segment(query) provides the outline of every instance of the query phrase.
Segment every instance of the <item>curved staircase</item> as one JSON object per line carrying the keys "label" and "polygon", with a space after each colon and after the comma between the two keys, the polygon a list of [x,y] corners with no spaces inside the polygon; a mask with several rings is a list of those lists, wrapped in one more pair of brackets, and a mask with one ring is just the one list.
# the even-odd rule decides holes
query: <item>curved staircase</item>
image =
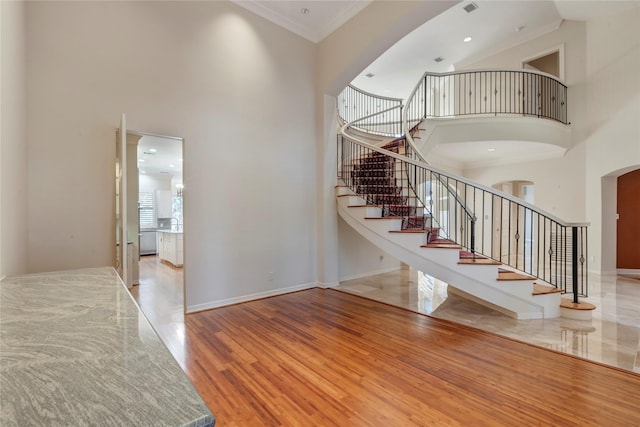
{"label": "curved staircase", "polygon": [[[433,226],[431,216],[423,213],[424,209],[415,195],[407,194],[406,186],[398,184],[405,179],[395,159],[375,152],[363,157],[354,167],[351,173],[354,190],[342,182],[336,188],[339,214],[348,224],[371,242],[403,262],[443,280],[467,297],[515,318],[528,319],[560,316],[560,289],[536,283],[535,278],[506,268],[499,262],[470,252],[450,239],[440,236],[438,227]],[[398,139],[383,147],[402,154],[404,139]]]}
{"label": "curved staircase", "polygon": [[[548,318],[563,315],[563,311],[576,305],[578,295],[586,296],[586,224],[568,224],[518,199],[429,166],[416,149],[412,137],[426,119],[426,107],[423,113],[413,105],[415,92],[429,93],[421,87],[427,82],[423,79],[416,88],[405,106],[397,105],[381,111],[385,118],[382,122],[367,110],[361,118],[350,117],[351,121],[342,127],[339,135],[337,201],[338,213],[349,225],[374,244],[401,261],[446,282],[464,296],[518,319]],[[339,116],[345,121],[344,113],[351,113],[357,89],[349,86],[349,102],[338,102]],[[397,129],[389,123],[403,122],[403,137],[395,137],[397,130],[387,133],[388,138],[379,144],[382,126]],[[570,305],[561,295],[569,290],[575,295]],[[376,97],[364,92],[363,99],[365,105],[376,105],[368,97]],[[403,107],[405,116],[394,121],[389,115],[395,111],[400,115]],[[374,129],[375,138],[366,138],[367,128]],[[419,118],[406,118],[418,111]]]}

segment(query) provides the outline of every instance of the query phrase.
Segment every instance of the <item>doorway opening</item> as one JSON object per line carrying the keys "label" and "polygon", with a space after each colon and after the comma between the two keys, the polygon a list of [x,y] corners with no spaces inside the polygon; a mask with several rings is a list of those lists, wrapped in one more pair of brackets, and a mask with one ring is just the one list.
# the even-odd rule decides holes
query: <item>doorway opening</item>
{"label": "doorway opening", "polygon": [[179,137],[164,136],[142,132],[128,131],[127,142],[133,144],[131,163],[135,163],[136,173],[131,178],[136,181],[136,186],[127,196],[133,200],[129,204],[137,207],[136,218],[133,222],[137,227],[138,264],[139,280],[132,293],[147,316],[151,321],[154,317],[163,318],[170,317],[175,313],[184,313],[184,211],[183,158],[184,140]]}
{"label": "doorway opening", "polygon": [[[532,210],[524,210],[522,217],[510,214],[514,207],[512,202],[495,198],[493,202],[493,212],[492,223],[487,225],[493,230],[493,241],[501,243],[494,246],[494,252],[492,256],[506,264],[515,259],[518,265],[533,265],[536,261],[536,254],[531,252],[534,245],[534,237],[536,232]],[[529,204],[533,205],[535,201],[535,185],[533,181],[517,180],[495,183],[492,188],[520,199]],[[523,230],[519,233],[506,233],[502,230]],[[504,252],[500,248],[510,248],[513,252]],[[522,246],[524,250],[519,252],[515,249]],[[519,244],[520,237],[524,238],[524,242]]]}

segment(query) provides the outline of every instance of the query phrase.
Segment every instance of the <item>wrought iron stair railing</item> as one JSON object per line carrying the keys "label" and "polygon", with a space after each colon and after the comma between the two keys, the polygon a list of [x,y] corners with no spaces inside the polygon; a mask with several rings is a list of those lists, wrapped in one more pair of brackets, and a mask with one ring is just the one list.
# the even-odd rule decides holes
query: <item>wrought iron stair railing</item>
{"label": "wrought iron stair railing", "polygon": [[391,137],[400,137],[402,134],[402,113],[403,99],[397,98],[379,96],[366,92],[349,84],[339,95],[337,101],[338,115],[344,123],[355,122],[353,128],[372,134]]}
{"label": "wrought iron stair railing", "polygon": [[[427,234],[427,242],[440,238],[458,244],[473,254],[481,255],[523,272],[573,295],[575,303],[579,296],[586,296],[588,291],[587,224],[575,224],[567,223],[515,197],[481,185],[430,166],[415,147],[412,136],[423,119],[433,116],[424,99],[417,100],[416,93],[427,93],[426,88],[435,81],[434,75],[425,74],[410,97],[403,114],[404,136],[395,140],[402,149],[392,151],[384,147],[373,146],[369,142],[350,133],[350,129],[367,130],[359,122],[375,123],[370,114],[357,118],[341,128],[338,143],[339,154],[338,175],[352,190],[366,199],[368,203],[381,207],[382,216],[403,216],[403,228],[423,228]],[[564,90],[546,90],[564,111],[557,118],[542,114],[552,110],[540,107],[538,117],[544,117],[566,123],[566,87],[557,81]],[[459,78],[451,80],[464,88],[465,73],[452,73]],[[500,74],[514,76],[517,72],[483,72],[485,76]],[[501,114],[505,111],[480,109],[479,114]],[[524,85],[534,87],[536,80],[532,78]],[[374,163],[384,166],[385,171],[375,170]],[[522,87],[514,84],[508,87],[522,91]],[[363,179],[368,176],[369,182],[377,184],[365,185]],[[457,112],[470,110],[462,110],[454,105],[452,111]],[[495,95],[498,86],[489,86]],[[551,83],[547,83],[535,87],[548,87]],[[380,194],[395,195],[380,198]],[[526,110],[517,113],[528,115]],[[495,102],[487,105],[503,105]],[[535,73],[519,72],[526,75]]]}
{"label": "wrought iron stair railing", "polygon": [[567,86],[551,76],[531,71],[517,70],[481,70],[444,73],[425,73],[406,102],[404,128],[410,129],[426,118],[436,118],[491,115],[515,115],[548,119],[567,124]]}

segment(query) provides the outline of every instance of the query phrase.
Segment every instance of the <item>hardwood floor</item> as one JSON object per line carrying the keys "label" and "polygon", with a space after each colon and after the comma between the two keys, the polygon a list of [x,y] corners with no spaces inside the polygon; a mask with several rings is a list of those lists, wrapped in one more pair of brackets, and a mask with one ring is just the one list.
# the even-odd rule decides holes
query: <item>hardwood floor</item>
{"label": "hardwood floor", "polygon": [[217,418],[217,426],[300,426],[517,425],[607,425],[640,425],[640,375],[594,363],[481,331],[334,290],[313,289],[184,316],[184,336],[165,328],[163,337],[172,351],[182,346],[178,359],[199,392]]}

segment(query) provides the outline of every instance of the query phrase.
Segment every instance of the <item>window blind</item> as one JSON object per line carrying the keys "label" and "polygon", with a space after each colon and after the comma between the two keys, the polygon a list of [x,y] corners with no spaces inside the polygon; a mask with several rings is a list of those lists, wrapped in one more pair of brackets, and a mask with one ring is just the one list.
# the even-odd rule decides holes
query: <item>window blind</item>
{"label": "window blind", "polygon": [[154,201],[153,192],[139,192],[139,216],[140,228],[151,228],[155,226],[154,221],[154,210],[155,206]]}

